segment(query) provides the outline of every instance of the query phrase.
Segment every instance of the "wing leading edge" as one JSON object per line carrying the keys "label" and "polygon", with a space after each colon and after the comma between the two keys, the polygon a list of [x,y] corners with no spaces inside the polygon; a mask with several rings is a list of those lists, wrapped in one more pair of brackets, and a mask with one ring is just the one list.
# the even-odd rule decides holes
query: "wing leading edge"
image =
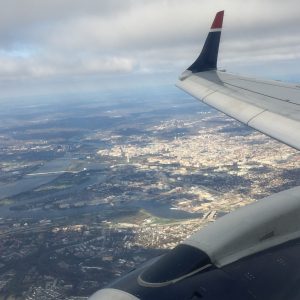
{"label": "wing leading edge", "polygon": [[217,61],[224,11],[217,13],[201,53],[197,59],[181,76],[177,86],[201,101],[223,112],[229,116],[296,149],[300,150],[300,86],[295,84],[290,84],[276,81],[264,80],[237,75],[217,70]]}

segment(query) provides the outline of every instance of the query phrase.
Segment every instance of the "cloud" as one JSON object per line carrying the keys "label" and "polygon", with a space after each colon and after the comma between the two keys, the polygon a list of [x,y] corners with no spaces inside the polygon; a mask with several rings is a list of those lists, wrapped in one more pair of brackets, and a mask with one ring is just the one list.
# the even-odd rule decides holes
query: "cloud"
{"label": "cloud", "polygon": [[39,78],[41,77],[58,76],[67,75],[65,76],[80,75],[98,73],[127,73],[133,71],[136,65],[135,60],[124,57],[101,57],[79,56],[67,56],[59,54],[47,53],[42,55],[38,55],[27,57],[18,57],[0,54],[0,79],[18,79],[16,78],[23,79],[27,77]]}
{"label": "cloud", "polygon": [[27,27],[29,28],[35,25],[40,25],[49,24],[71,18],[84,15],[97,14],[99,17],[104,16],[108,16],[111,14],[115,15],[118,11],[122,11],[130,7],[130,1],[124,0],[121,1],[117,0],[112,0],[108,1],[104,0],[90,0],[87,2],[80,0],[28,0],[24,1],[14,0],[7,1],[1,0],[0,23],[0,31],[2,35],[8,29],[13,29],[14,33]]}
{"label": "cloud", "polygon": [[178,72],[186,67],[197,55],[201,48],[215,12],[225,8],[225,22],[220,57],[220,64],[237,70],[254,66],[268,65],[284,61],[295,61],[294,68],[299,65],[300,36],[297,32],[300,24],[299,13],[299,2],[295,0],[280,1],[276,0],[254,0],[246,2],[241,0],[185,0],[91,0],[87,1],[77,0],[29,0],[25,1],[12,0],[2,3],[0,14],[0,79],[36,78],[62,76],[67,80],[69,76],[92,74],[101,74]]}

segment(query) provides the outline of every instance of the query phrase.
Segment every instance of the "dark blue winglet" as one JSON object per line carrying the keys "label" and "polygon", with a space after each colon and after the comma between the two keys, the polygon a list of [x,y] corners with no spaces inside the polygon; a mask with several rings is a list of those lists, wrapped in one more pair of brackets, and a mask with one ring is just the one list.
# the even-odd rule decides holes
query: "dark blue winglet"
{"label": "dark blue winglet", "polygon": [[223,23],[224,11],[219,11],[216,15],[210,31],[208,35],[201,53],[197,59],[187,70],[191,71],[191,72],[195,73],[212,70],[217,70],[217,63],[219,47],[220,42],[222,25]]}

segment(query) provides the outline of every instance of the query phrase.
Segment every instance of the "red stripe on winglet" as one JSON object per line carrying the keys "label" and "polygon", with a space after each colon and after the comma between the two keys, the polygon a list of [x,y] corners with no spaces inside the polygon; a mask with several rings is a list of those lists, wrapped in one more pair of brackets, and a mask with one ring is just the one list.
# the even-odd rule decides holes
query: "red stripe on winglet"
{"label": "red stripe on winglet", "polygon": [[211,29],[217,29],[222,28],[224,13],[224,11],[221,11],[217,13],[215,17],[214,21],[211,27]]}

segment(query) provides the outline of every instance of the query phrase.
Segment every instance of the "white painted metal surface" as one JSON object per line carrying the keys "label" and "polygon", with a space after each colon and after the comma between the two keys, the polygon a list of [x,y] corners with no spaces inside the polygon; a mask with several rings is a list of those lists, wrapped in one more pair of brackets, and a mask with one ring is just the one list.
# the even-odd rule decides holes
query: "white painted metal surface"
{"label": "white painted metal surface", "polygon": [[300,150],[300,87],[294,84],[290,84],[274,81],[267,81],[259,80],[218,71],[208,71],[195,74],[185,74],[177,84],[177,86],[201,101],[250,126],[266,134],[295,148]]}
{"label": "white painted metal surface", "polygon": [[97,292],[88,299],[91,300],[140,300],[134,296],[129,294],[125,292],[120,290],[112,289],[106,288],[108,289],[104,289]]}
{"label": "white painted metal surface", "polygon": [[182,243],[196,247],[207,253],[211,259],[212,263],[220,267],[238,260],[242,258],[269,248],[300,237],[300,187],[295,188],[279,193],[263,199],[255,203],[228,214],[193,235]]}

